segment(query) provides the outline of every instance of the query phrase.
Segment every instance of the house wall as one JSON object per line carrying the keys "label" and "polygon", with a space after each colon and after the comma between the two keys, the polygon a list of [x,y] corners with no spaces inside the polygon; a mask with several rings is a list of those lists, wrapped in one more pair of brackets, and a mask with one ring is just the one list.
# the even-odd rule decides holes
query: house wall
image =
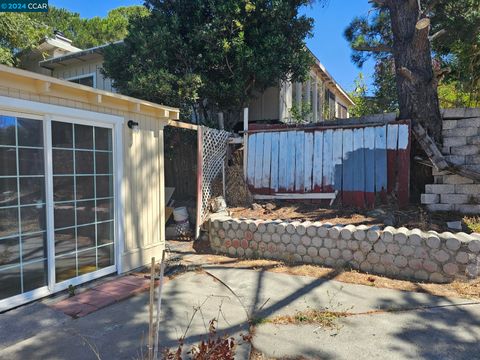
{"label": "house wall", "polygon": [[61,79],[68,79],[84,75],[91,74],[95,74],[95,88],[106,91],[115,92],[115,90],[112,84],[112,79],[104,77],[101,71],[103,62],[101,58],[97,60],[93,61],[82,62],[76,65],[72,65],[62,66],[52,71],[52,76]]}
{"label": "house wall", "polygon": [[[443,111],[443,145],[442,152],[446,160],[456,165],[463,165],[473,171],[480,172],[480,109],[448,109]],[[425,193],[421,197],[421,202],[431,211],[456,211],[467,214],[480,214],[480,183],[464,177],[444,171],[436,171],[434,168],[433,172],[434,180],[433,184],[426,185]]]}
{"label": "house wall", "polygon": [[[122,198],[124,210],[123,218],[124,226],[124,247],[121,258],[123,271],[127,271],[149,263],[152,256],[160,257],[165,246],[164,225],[164,184],[163,173],[164,161],[163,128],[168,119],[156,116],[152,110],[142,110],[132,104],[112,98],[108,100],[104,98],[101,103],[95,103],[95,96],[80,89],[78,85],[67,95],[63,89],[52,87],[47,94],[43,88],[34,86],[41,80],[28,79],[24,81],[12,76],[1,74],[0,79],[0,95],[15,98],[85,110],[120,116],[125,118],[123,130],[123,159]],[[126,126],[129,119],[139,122],[140,132],[134,132]]]}
{"label": "house wall", "polygon": [[262,94],[258,94],[256,98],[250,102],[249,107],[249,121],[266,120],[275,120],[279,119],[280,90],[280,86],[274,86],[266,89]]}

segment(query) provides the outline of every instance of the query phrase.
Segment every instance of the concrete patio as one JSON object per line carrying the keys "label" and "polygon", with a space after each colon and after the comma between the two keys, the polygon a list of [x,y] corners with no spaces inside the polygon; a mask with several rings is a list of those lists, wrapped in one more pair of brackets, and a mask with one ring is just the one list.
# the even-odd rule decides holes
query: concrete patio
{"label": "concrete patio", "polygon": [[[242,342],[241,335],[249,334],[249,319],[261,323],[256,326],[252,343],[255,348],[269,358],[300,357],[319,359],[370,359],[376,357],[398,359],[474,359],[480,350],[480,302],[464,299],[438,297],[423,293],[408,292],[342,283],[333,280],[226,267],[218,265],[205,265],[203,271],[185,273],[165,283],[161,333],[161,347],[175,347],[193,317],[185,342],[188,350],[206,334],[209,320],[217,318],[219,329],[242,343],[237,350],[236,359],[249,359],[250,344]],[[145,352],[146,335],[148,330],[148,293],[144,292],[96,311],[76,320],[39,302],[0,315],[0,357],[7,359],[140,359]],[[332,311],[347,311],[353,315],[339,320],[336,329],[323,329],[315,325],[275,325],[258,319],[266,319],[281,315],[292,315],[307,308],[320,309],[327,308]]]}

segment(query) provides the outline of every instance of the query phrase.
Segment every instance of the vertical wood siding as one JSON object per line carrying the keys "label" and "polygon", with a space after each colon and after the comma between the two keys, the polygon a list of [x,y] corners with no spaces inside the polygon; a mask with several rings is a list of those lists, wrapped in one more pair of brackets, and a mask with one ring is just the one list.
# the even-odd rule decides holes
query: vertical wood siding
{"label": "vertical wood siding", "polygon": [[302,128],[266,131],[256,130],[248,134],[247,175],[247,182],[253,194],[301,193],[338,192],[343,203],[360,207],[373,207],[377,199],[385,202],[387,194],[395,193],[400,205],[407,205],[409,193],[408,185],[409,173],[410,133],[408,121],[376,126],[332,128]]}
{"label": "vertical wood siding", "polygon": [[83,63],[76,65],[69,65],[54,70],[51,76],[61,79],[68,79],[78,77],[89,74],[95,74],[96,80],[96,84],[95,88],[102,90],[113,92],[116,92],[112,84],[112,79],[104,77],[101,71],[103,61],[92,61]]}
{"label": "vertical wood siding", "polygon": [[[123,149],[116,149],[123,153],[123,182],[124,232],[124,246],[122,255],[123,269],[127,271],[149,263],[152,256],[159,258],[165,245],[164,230],[164,182],[163,178],[164,156],[163,130],[164,122],[157,118],[137,113],[125,109],[104,106],[81,101],[74,101],[55,96],[40,95],[13,88],[0,87],[0,95],[57,105],[121,116],[125,118],[123,134]],[[139,123],[140,132],[134,132],[129,129],[126,124],[131,119]]]}

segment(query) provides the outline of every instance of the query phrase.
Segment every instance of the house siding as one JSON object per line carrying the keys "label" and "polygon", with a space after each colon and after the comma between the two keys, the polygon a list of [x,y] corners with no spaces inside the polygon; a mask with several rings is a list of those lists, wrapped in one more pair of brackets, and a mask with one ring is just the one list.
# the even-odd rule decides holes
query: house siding
{"label": "house siding", "polygon": [[68,79],[78,77],[89,74],[95,74],[95,88],[102,90],[113,92],[116,92],[112,84],[112,79],[105,77],[102,73],[102,64],[103,62],[100,58],[99,60],[81,63],[77,65],[69,65],[55,69],[52,73],[53,77],[61,79]]}
{"label": "house siding", "polygon": [[[163,128],[166,123],[167,119],[154,116],[151,112],[141,113],[130,109],[128,104],[112,99],[106,104],[94,104],[89,95],[78,90],[78,96],[63,96],[61,90],[52,90],[50,95],[45,95],[38,91],[29,83],[24,84],[15,79],[4,77],[0,79],[0,96],[4,96],[108,114],[124,117],[123,141],[123,165],[122,193],[124,232],[124,247],[121,258],[123,272],[148,264],[152,256],[161,257],[161,251],[165,248],[164,219],[164,182],[163,175],[164,159]],[[134,132],[127,127],[127,120],[133,120],[139,123],[140,132]]]}

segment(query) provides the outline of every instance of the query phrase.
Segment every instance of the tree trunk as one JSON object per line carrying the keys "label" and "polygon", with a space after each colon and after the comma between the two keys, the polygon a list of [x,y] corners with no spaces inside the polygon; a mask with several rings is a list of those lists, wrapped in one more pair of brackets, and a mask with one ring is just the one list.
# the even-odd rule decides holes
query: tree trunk
{"label": "tree trunk", "polygon": [[442,121],[439,106],[437,87],[438,82],[433,70],[429,34],[430,26],[427,18],[418,23],[422,16],[420,5],[420,0],[390,0],[385,3],[389,7],[393,37],[393,53],[395,61],[396,79],[400,113],[400,119],[410,119],[423,125],[429,134],[438,144],[441,140]]}

